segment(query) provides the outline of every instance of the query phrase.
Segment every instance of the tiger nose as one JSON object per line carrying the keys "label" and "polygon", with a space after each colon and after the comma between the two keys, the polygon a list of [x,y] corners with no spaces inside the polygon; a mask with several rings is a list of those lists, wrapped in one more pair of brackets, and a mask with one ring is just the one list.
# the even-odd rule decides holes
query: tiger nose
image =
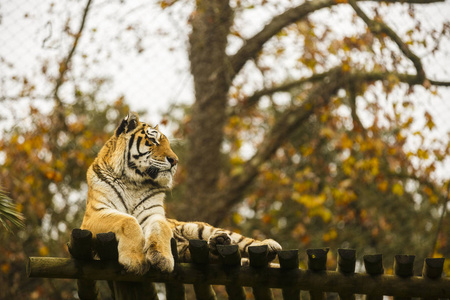
{"label": "tiger nose", "polygon": [[175,157],[168,157],[170,156],[166,157],[166,158],[171,165],[172,167],[176,165],[178,163],[178,159]]}

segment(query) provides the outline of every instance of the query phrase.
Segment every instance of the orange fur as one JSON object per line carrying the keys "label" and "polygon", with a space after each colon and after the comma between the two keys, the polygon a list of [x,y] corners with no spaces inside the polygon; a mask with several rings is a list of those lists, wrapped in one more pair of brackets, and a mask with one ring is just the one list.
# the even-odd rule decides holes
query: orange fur
{"label": "orange fur", "polygon": [[81,228],[89,230],[95,235],[104,232],[114,232],[118,242],[119,262],[129,271],[142,274],[151,266],[165,272],[171,272],[174,267],[174,260],[171,252],[170,241],[173,236],[178,241],[178,253],[183,257],[188,257],[188,240],[193,239],[203,239],[208,241],[211,251],[215,253],[217,244],[238,244],[243,254],[247,253],[248,245],[269,245],[269,252],[274,253],[282,248],[278,243],[270,239],[259,241],[222,229],[213,227],[208,224],[199,222],[187,223],[165,218],[164,199],[165,192],[171,189],[178,162],[178,158],[171,148],[168,139],[155,127],[140,122],[137,114],[131,113],[120,124],[113,135],[103,147],[87,172],[88,192],[86,210]]}

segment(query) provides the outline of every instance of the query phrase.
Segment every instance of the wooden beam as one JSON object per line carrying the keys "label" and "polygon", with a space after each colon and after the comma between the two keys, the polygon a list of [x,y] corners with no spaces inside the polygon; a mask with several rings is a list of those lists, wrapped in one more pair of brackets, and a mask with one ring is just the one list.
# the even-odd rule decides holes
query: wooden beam
{"label": "wooden beam", "polygon": [[103,280],[130,281],[173,282],[181,282],[187,284],[200,283],[218,285],[225,285],[238,282],[243,286],[258,286],[274,288],[296,287],[302,290],[318,290],[341,293],[351,292],[357,294],[381,294],[390,296],[417,297],[429,297],[450,298],[450,278],[438,278],[434,280],[416,276],[404,278],[393,275],[381,275],[375,276],[357,273],[349,276],[333,271],[314,272],[300,269],[284,270],[277,268],[269,268],[259,269],[246,266],[240,268],[239,272],[231,276],[225,271],[223,265],[211,264],[204,268],[199,268],[192,264],[183,263],[176,265],[174,272],[166,274],[153,270],[142,276],[123,272],[123,268],[118,262],[106,261],[83,261],[65,258],[30,257],[27,266],[28,277],[60,278]]}

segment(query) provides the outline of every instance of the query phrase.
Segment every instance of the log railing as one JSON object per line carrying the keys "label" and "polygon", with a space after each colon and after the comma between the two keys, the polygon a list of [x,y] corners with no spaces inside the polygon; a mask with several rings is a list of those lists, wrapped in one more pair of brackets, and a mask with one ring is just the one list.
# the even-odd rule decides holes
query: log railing
{"label": "log railing", "polygon": [[[328,271],[326,267],[328,249],[307,249],[308,270],[299,269],[298,250],[284,250],[278,253],[279,265],[269,264],[272,257],[268,257],[267,246],[249,247],[249,265],[241,265],[241,258],[237,245],[218,246],[219,256],[214,263],[205,241],[195,240],[190,241],[189,249],[192,257],[192,263],[178,262],[175,243],[172,239],[172,248],[176,261],[175,270],[170,273],[162,273],[154,269],[141,276],[125,272],[122,266],[117,261],[117,244],[113,233],[100,234],[93,240],[90,231],[75,229],[72,233],[69,249],[73,258],[30,257],[27,266],[28,276],[33,277],[78,279],[78,292],[81,299],[96,299],[98,294],[95,284],[95,280],[107,280],[116,299],[158,299],[153,282],[161,282],[166,284],[166,296],[168,300],[185,299],[184,284],[193,284],[197,299],[216,299],[212,285],[224,285],[230,299],[246,299],[243,287],[252,287],[255,299],[273,299],[271,288],[282,289],[283,299],[300,299],[300,291],[309,291],[311,299],[325,299],[327,291],[338,293],[341,299],[355,299],[355,294],[367,295],[367,299],[382,299],[384,295],[392,296],[396,299],[416,297],[427,299],[435,299],[450,298],[450,279],[442,277],[444,258],[425,258],[422,276],[413,276],[414,255],[396,255],[393,268],[395,275],[385,275],[381,255],[366,255],[363,259],[366,273],[355,273],[356,255],[355,250],[345,249],[338,249],[337,271]],[[94,250],[100,260],[92,259]]]}

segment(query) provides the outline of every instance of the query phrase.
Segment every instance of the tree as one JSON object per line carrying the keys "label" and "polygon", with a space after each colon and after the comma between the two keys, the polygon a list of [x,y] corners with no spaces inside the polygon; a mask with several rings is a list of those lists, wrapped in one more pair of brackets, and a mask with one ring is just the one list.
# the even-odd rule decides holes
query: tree
{"label": "tree", "polygon": [[[229,221],[237,206],[250,208],[261,226],[261,220],[288,240],[301,238],[306,245],[326,243],[337,246],[346,245],[369,249],[389,247],[388,253],[416,249],[422,255],[433,255],[437,235],[445,245],[445,239],[437,222],[439,209],[443,217],[446,210],[447,185],[433,176],[435,169],[449,154],[448,140],[433,139],[434,147],[422,146],[413,150],[408,145],[412,135],[424,142],[427,134],[436,127],[430,112],[424,112],[425,125],[418,132],[412,112],[416,103],[412,100],[415,89],[424,89],[429,93],[436,93],[436,87],[449,87],[450,82],[428,78],[423,61],[414,51],[426,44],[413,35],[414,30],[424,31],[419,22],[401,38],[383,19],[382,8],[392,6],[399,1],[375,1],[368,5],[363,1],[308,1],[293,5],[272,18],[259,32],[249,37],[232,20],[247,9],[253,9],[252,3],[218,1],[197,1],[191,20],[192,32],[189,38],[190,48],[189,56],[195,89],[195,102],[190,111],[190,122],[181,125],[188,139],[186,166],[183,175],[182,195],[174,194],[178,202],[171,207],[177,216],[183,219],[199,219],[217,225]],[[314,14],[325,10],[333,14],[342,6],[350,7],[353,11],[352,22],[361,29],[349,36],[332,35],[331,25],[313,18]],[[289,48],[297,46],[295,40],[302,46],[295,52],[296,67],[303,76],[287,71],[283,81],[269,73],[276,65],[264,62],[267,57],[280,61]],[[270,84],[262,89],[249,92],[244,86],[253,80],[251,74],[259,71]],[[440,37],[448,35],[448,24],[442,24],[442,28],[430,33],[433,52],[439,51]],[[414,21],[416,8],[436,1],[400,1],[403,8]],[[230,40],[234,35],[242,39],[241,46],[232,54],[227,53]],[[236,213],[234,225],[239,227],[256,228],[249,219],[242,224],[242,214]],[[403,99],[386,100],[394,89],[404,90]],[[252,156],[243,155],[242,144],[250,144]],[[278,105],[280,92],[288,93],[289,100]],[[280,230],[277,224],[281,217],[289,227]],[[269,105],[259,105],[263,98],[271,100]],[[273,210],[274,201],[283,207]],[[354,232],[363,233],[359,242]]]}
{"label": "tree", "polygon": [[[377,6],[371,9],[372,19],[360,6],[361,1],[308,1],[292,7],[272,18],[264,28],[253,36],[244,40],[240,49],[230,56],[226,52],[227,40],[233,32],[233,10],[243,9],[244,4],[238,1],[233,9],[228,1],[198,1],[192,20],[192,33],[189,37],[191,69],[194,78],[196,97],[187,131],[191,150],[187,162],[187,190],[190,206],[195,202],[198,209],[185,213],[186,217],[199,217],[216,224],[223,220],[224,210],[240,202],[248,186],[253,182],[260,169],[287,140],[297,128],[329,106],[338,91],[345,91],[347,107],[351,109],[352,121],[364,131],[365,129],[359,120],[357,106],[360,96],[364,97],[368,88],[376,82],[383,82],[388,90],[401,83],[411,86],[420,85],[430,88],[434,86],[448,86],[450,82],[443,82],[427,78],[421,60],[411,49],[414,40],[404,41],[386,24],[377,12]],[[300,98],[295,102],[284,106],[274,120],[253,157],[242,163],[243,172],[237,175],[231,175],[224,172],[221,156],[222,143],[227,137],[224,128],[235,116],[243,118],[254,115],[260,97],[291,90],[292,98]],[[294,31],[297,38],[303,40],[304,46],[301,59],[302,68],[309,69],[310,76],[275,85],[248,95],[240,92],[235,99],[231,93],[237,87],[232,83],[247,62],[260,60],[268,51],[263,48],[271,39],[280,39]],[[322,43],[326,34],[319,37],[315,31],[316,24],[309,17],[316,12],[342,5],[352,6],[355,15],[364,21],[367,29],[360,34],[338,40],[328,41],[329,48],[325,51],[317,49],[316,43]],[[395,61],[391,70],[379,63],[376,57],[380,49],[389,51]],[[335,67],[321,72],[330,63],[319,60],[343,50],[342,60]],[[353,58],[355,52],[370,54],[374,67],[369,69]],[[413,12],[415,5],[425,5],[436,1],[405,1]],[[401,65],[406,59],[414,68],[414,72],[402,72]],[[218,184],[221,176],[225,177],[226,184]],[[393,41],[399,51],[390,50]],[[379,3],[395,3],[395,1],[375,1]],[[230,99],[235,100],[232,105]],[[208,211],[201,208],[208,207]]]}

